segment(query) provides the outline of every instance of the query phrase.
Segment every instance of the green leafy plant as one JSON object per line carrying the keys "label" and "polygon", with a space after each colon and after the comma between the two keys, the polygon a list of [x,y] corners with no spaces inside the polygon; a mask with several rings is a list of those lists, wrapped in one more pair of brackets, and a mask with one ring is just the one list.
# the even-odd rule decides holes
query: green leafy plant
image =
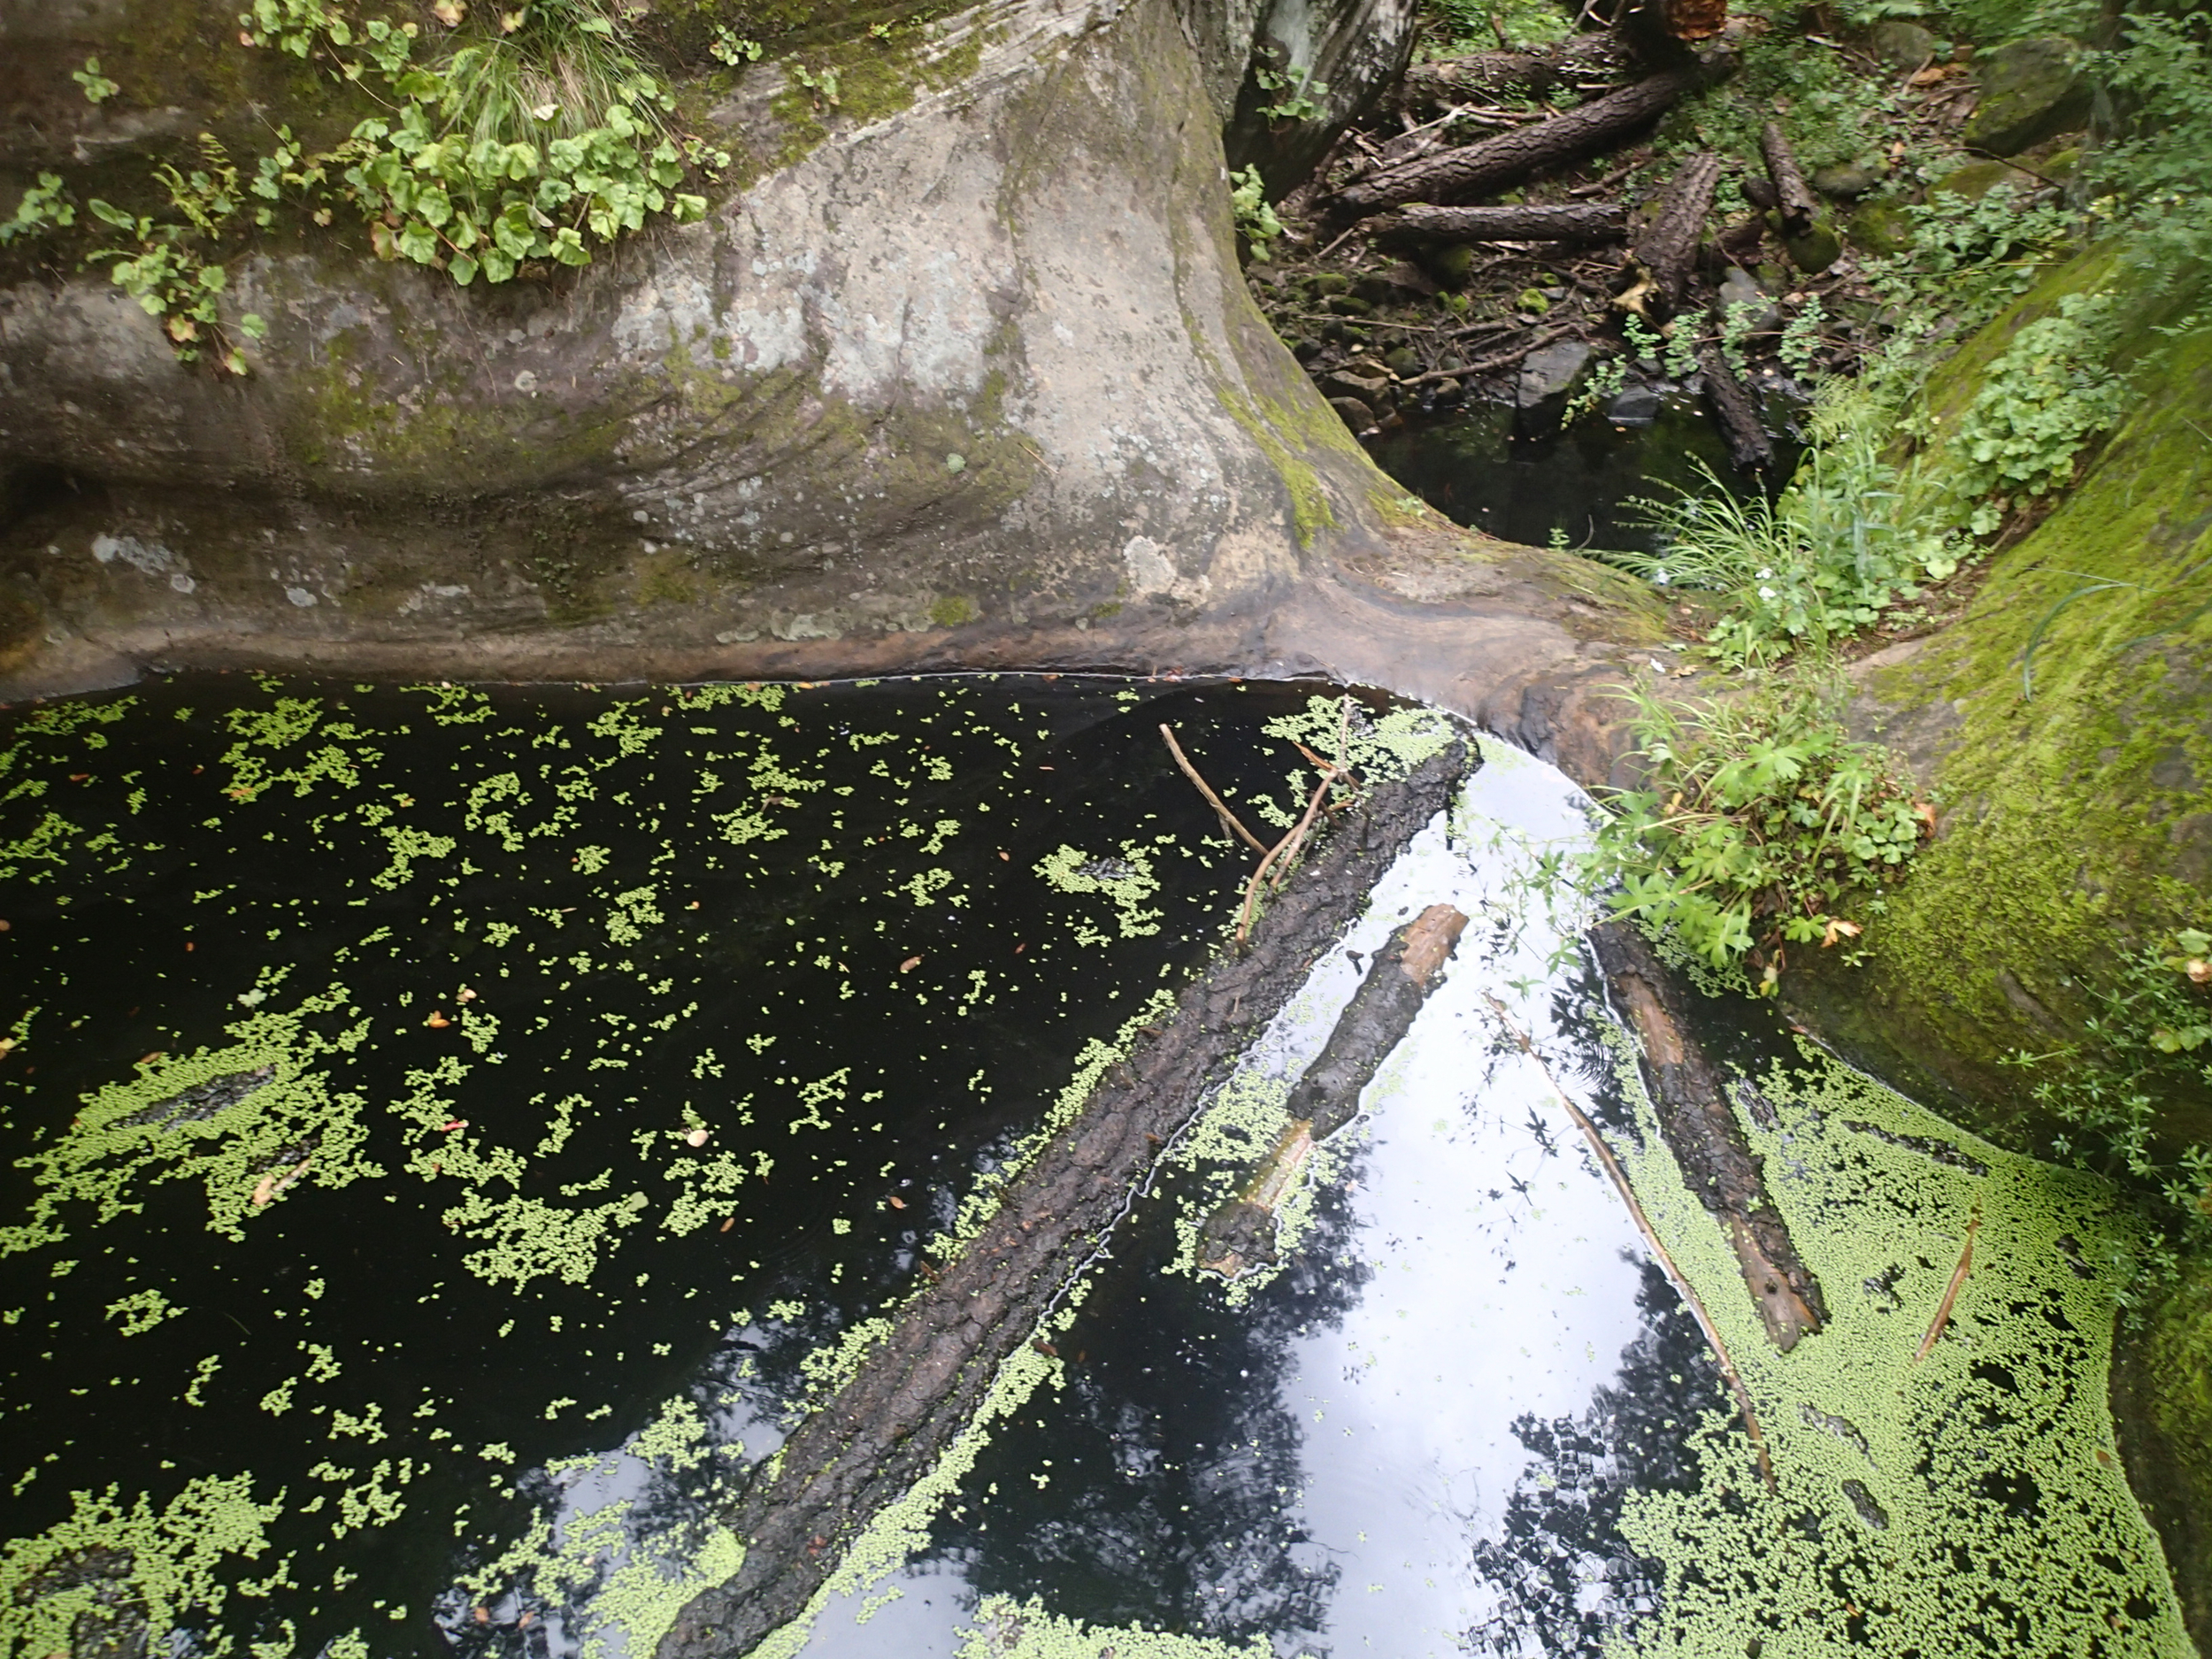
{"label": "green leafy plant", "polygon": [[1244,237],[1253,260],[1265,263],[1271,258],[1272,243],[1284,234],[1284,227],[1265,198],[1263,182],[1256,165],[1249,165],[1230,176],[1232,184],[1231,204],[1238,231]]}
{"label": "green leafy plant", "polygon": [[[180,361],[193,362],[205,355],[235,375],[247,373],[242,350],[229,336],[219,313],[219,297],[227,284],[224,267],[204,256],[227,230],[242,205],[239,171],[219,140],[204,133],[198,139],[203,166],[187,172],[165,162],[155,169],[177,217],[168,221],[131,213],[96,197],[86,205],[99,221],[125,234],[124,243],[90,252],[87,263],[107,264],[111,280],[161,321]],[[260,317],[248,312],[237,322],[241,334],[257,340],[266,331]]]}
{"label": "green leafy plant", "polygon": [[1955,489],[1982,507],[1973,528],[1985,534],[2012,495],[2042,495],[2071,481],[2080,450],[2124,411],[2127,381],[2109,365],[2114,302],[2109,293],[2067,295],[2056,313],[2026,324],[1982,376],[1977,394],[1951,435]]}
{"label": "green leafy plant", "polygon": [[27,189],[11,219],[0,222],[0,247],[21,238],[41,234],[50,228],[73,227],[76,221],[76,207],[58,174],[41,173],[35,184]]}
{"label": "green leafy plant", "polygon": [[96,106],[119,91],[118,83],[102,74],[97,57],[89,57],[81,69],[72,72],[72,78],[82,88],[88,102]]}
{"label": "green leafy plant", "polygon": [[1286,73],[1262,65],[1254,69],[1255,82],[1263,91],[1282,95],[1256,111],[1261,119],[1271,124],[1316,119],[1326,114],[1324,100],[1328,96],[1328,86],[1313,79],[1310,70],[1303,68]]}
{"label": "green leafy plant", "polygon": [[2083,987],[2093,1008],[2078,1041],[2041,1055],[2016,1050],[2008,1062],[2040,1074],[2031,1093],[2038,1104],[2064,1126],[2052,1142],[2055,1155],[2129,1182],[2155,1195],[2169,1224],[2200,1242],[2212,1239],[2212,1148],[2200,1143],[2175,1146],[2161,1139],[2159,1124],[2175,1100],[2204,1101],[2212,1084],[2212,1059],[2202,1056],[2212,1036],[2212,933],[2185,927],[2161,948],[2139,950],[2109,979]]}
{"label": "green leafy plant", "polygon": [[1884,749],[1850,740],[1839,722],[1839,696],[1827,687],[1801,685],[1763,687],[1737,703],[1709,703],[1694,711],[1661,703],[1642,688],[1633,693],[1638,756],[1647,771],[1645,787],[1614,793],[1582,874],[1617,917],[1633,919],[1712,969],[1759,966],[1765,988],[1777,983],[1789,944],[1834,945],[1859,938],[1865,924],[1843,913],[1879,914],[1882,889],[1896,879],[1918,846],[1933,812]]}
{"label": "green leafy plant", "polygon": [[1918,598],[1922,581],[1947,577],[1956,569],[1956,553],[1943,535],[1924,528],[1913,500],[1874,436],[1873,408],[1866,395],[1836,387],[1814,413],[1814,442],[1787,488],[1777,497],[1736,495],[1704,468],[1704,488],[1666,500],[1634,503],[1663,541],[1659,552],[1609,552],[1605,557],[1661,585],[1722,595],[1724,615],[1707,638],[1712,655],[1728,666],[1770,665],[1806,649],[1819,653],[1877,620],[1892,604]]}
{"label": "green leafy plant", "polygon": [[745,63],[757,62],[762,58],[764,49],[759,41],[739,36],[728,27],[719,27],[708,49],[710,56],[726,65],[734,67]]}

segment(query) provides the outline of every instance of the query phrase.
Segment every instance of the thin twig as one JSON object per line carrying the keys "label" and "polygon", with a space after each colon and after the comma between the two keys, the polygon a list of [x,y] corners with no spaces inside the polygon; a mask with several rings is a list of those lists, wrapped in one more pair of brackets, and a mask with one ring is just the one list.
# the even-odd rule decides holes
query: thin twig
{"label": "thin twig", "polygon": [[1978,1206],[1970,1217],[1961,1256],[1933,1318],[1914,1356],[1915,1364],[1924,1360],[1940,1339],[1948,1323],[1955,1300],[1970,1271],[1974,1240],[1981,1220]]}
{"label": "thin twig", "polygon": [[1520,361],[1545,344],[1573,331],[1571,324],[1537,332],[1509,350],[1479,359],[1454,370],[1436,370],[1402,378],[1399,383],[1407,387],[1448,379],[1456,379],[1504,366]]}
{"label": "thin twig", "polygon": [[1340,779],[1352,777],[1351,770],[1342,764],[1348,735],[1349,698],[1340,700],[1338,762],[1324,763],[1301,745],[1297,746],[1322,769],[1323,775],[1297,825],[1267,854],[1248,881],[1240,914],[1237,940],[1240,945],[1248,936],[1260,882],[1272,866],[1279,869],[1271,887],[1279,891],[1283,875],[1308,833],[1330,787]]}
{"label": "thin twig", "polygon": [[1771,1493],[1778,1489],[1773,1468],[1750,1396],[1706,1307],[1661,1240],[1634,1193],[1624,1171],[1594,1123],[1561,1084],[1546,1062],[1497,997],[1485,994],[1498,1018],[1525,1053],[1538,1064],[1612,1181],[1647,1244],[1697,1321],[1737,1402],[1748,1436],[1753,1444],[1767,1489]]}
{"label": "thin twig", "polygon": [[1270,849],[1242,824],[1203,779],[1185,754],[1170,726],[1163,722],[1159,729],[1177,764],[1218,814],[1224,826],[1265,857]]}

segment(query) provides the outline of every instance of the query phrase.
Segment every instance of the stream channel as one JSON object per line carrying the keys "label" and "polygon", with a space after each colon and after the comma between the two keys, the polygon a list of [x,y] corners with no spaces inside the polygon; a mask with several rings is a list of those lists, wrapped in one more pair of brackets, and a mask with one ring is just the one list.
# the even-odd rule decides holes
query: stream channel
{"label": "stream channel", "polygon": [[[9,711],[0,735],[0,1021],[14,1021],[1,1066],[1,1659],[207,1655],[646,1659],[688,1599],[737,1569],[729,1497],[990,1201],[1033,1136],[1225,941],[1251,862],[1171,763],[1159,724],[1263,836],[1279,835],[1313,780],[1289,738],[1325,745],[1340,716],[1326,687],[1016,676],[675,688],[363,687],[225,674]],[[1183,1134],[936,1470],[863,1533],[803,1619],[761,1654],[1099,1659],[1571,1654],[2187,1655],[2158,1546],[2120,1476],[2105,1393],[2112,1312],[2133,1238],[2107,1188],[1983,1144],[1808,1047],[1756,1009],[1716,1001],[1707,1044],[1734,1067],[1737,1117],[1832,1315],[1787,1356],[1770,1347],[1720,1226],[1683,1185],[1553,870],[1587,835],[1586,802],[1548,767],[1484,740],[1481,762]],[[1472,919],[1410,1032],[1283,1203],[1280,1261],[1230,1284],[1193,1270],[1197,1228],[1276,1141],[1286,1094],[1394,927],[1438,902]],[[1560,1101],[1563,1086],[1600,1125],[1742,1372],[1773,1461],[1770,1491],[1707,1342]],[[1446,718],[1363,693],[1360,726],[1415,733]],[[1939,1340],[1916,1359],[1971,1225],[1974,1264]]]}

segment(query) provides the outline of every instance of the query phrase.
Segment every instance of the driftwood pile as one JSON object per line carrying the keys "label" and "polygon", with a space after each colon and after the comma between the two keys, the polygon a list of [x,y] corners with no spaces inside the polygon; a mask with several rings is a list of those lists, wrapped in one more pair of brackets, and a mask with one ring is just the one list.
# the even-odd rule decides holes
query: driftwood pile
{"label": "driftwood pile", "polygon": [[[1487,51],[1411,67],[1402,82],[1399,104],[1408,133],[1353,161],[1351,175],[1316,205],[1324,225],[1410,251],[1456,244],[1544,244],[1563,250],[1611,242],[1628,244],[1613,306],[1661,326],[1698,309],[1697,292],[1722,259],[1744,251],[1732,241],[1717,249],[1706,234],[1724,160],[1705,152],[1687,157],[1641,224],[1622,201],[1586,200],[1556,204],[1478,204],[1479,201],[1583,161],[1647,127],[1681,97],[1733,70],[1733,55],[1723,46],[1695,57],[1678,48],[1670,66],[1602,89],[1634,65],[1637,54],[1620,29],[1579,35],[1548,51]],[[1711,411],[1740,469],[1769,469],[1775,455],[1752,394],[1723,352],[1709,341],[1694,350]],[[1768,121],[1759,141],[1764,180],[1746,189],[1772,209],[1784,238],[1803,238],[1816,228],[1819,207],[1779,123]],[[1540,92],[1561,87],[1601,94],[1558,115],[1534,116],[1487,103],[1510,88]],[[1668,12],[1668,27],[1678,42],[1701,39],[1718,27],[1694,8],[1678,4]],[[1504,127],[1469,143],[1447,146],[1438,130],[1455,118]],[[1442,119],[1417,126],[1414,112],[1440,107]],[[1612,186],[1617,176],[1572,192],[1578,196]]]}

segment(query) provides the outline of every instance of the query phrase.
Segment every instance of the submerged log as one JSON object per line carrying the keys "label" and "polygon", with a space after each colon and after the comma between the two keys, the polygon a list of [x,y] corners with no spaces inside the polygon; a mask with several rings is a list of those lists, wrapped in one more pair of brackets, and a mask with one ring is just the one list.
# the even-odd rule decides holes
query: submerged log
{"label": "submerged log", "polygon": [[1719,346],[1709,342],[1700,347],[1696,357],[1704,377],[1708,402],[1729,448],[1732,463],[1740,470],[1768,470],[1776,464],[1773,449],[1751,395],[1726,359]]}
{"label": "submerged log", "polygon": [[1823,1328],[1828,1317],[1819,1284],[1801,1260],[1766,1187],[1761,1162],[1751,1155],[1732,1110],[1721,1075],[1687,1030],[1689,1005],[1684,992],[1630,924],[1609,923],[1591,930],[1591,941],[1610,987],[1640,1040],[1661,1132],[1687,1184],[1726,1232],[1748,1290],[1771,1340],[1786,1353],[1805,1334]]}
{"label": "submerged log", "polygon": [[1696,264],[1697,253],[1721,170],[1718,157],[1701,151],[1687,157],[1678,170],[1663,197],[1656,217],[1633,246],[1633,257],[1644,273],[1644,284],[1637,291],[1642,303],[1633,307],[1663,320],[1679,310]]}
{"label": "submerged log", "polygon": [[1663,72],[1614,91],[1553,119],[1381,170],[1357,181],[1334,199],[1333,217],[1346,223],[1409,202],[1455,202],[1508,188],[1536,173],[1581,159],[1652,121],[1702,80],[1701,70],[1690,65]]}
{"label": "submerged log", "polygon": [[1326,841],[1261,917],[1248,947],[1184,990],[1175,1013],[1103,1077],[1084,1109],[1011,1184],[995,1216],[895,1315],[890,1334],[868,1350],[856,1374],[796,1426],[779,1455],[757,1466],[726,1519],[748,1551],[737,1575],[688,1603],[657,1649],[657,1659],[733,1659],[800,1614],[849,1545],[880,1509],[902,1495],[966,1426],[1007,1356],[1033,1337],[1071,1271],[1099,1246],[1162,1147],[1227,1078],[1253,1034],[1302,986],[1310,964],[1360,915],[1375,879],[1450,799],[1469,762],[1468,746],[1456,742],[1398,783],[1367,787],[1334,822]]}
{"label": "submerged log", "polygon": [[1617,239],[1626,235],[1627,212],[1620,204],[1596,203],[1560,205],[1442,206],[1414,204],[1370,220],[1366,228],[1379,241],[1491,242],[1497,241],[1550,241],[1584,242]]}
{"label": "submerged log", "polygon": [[1819,208],[1778,121],[1767,120],[1761,130],[1761,150],[1776,198],[1776,208],[1781,218],[1785,236],[1793,238],[1808,234],[1813,228]]}
{"label": "submerged log", "polygon": [[1403,1039],[1435,984],[1469,918],[1449,904],[1438,903],[1394,932],[1376,957],[1325,1045],[1292,1091],[1286,1107],[1293,1121],[1242,1192],[1216,1210],[1201,1232],[1199,1266],[1232,1279],[1255,1263],[1275,1260],[1276,1210],[1290,1191],[1315,1142],[1337,1132],[1356,1116],[1361,1094],[1383,1062]]}

